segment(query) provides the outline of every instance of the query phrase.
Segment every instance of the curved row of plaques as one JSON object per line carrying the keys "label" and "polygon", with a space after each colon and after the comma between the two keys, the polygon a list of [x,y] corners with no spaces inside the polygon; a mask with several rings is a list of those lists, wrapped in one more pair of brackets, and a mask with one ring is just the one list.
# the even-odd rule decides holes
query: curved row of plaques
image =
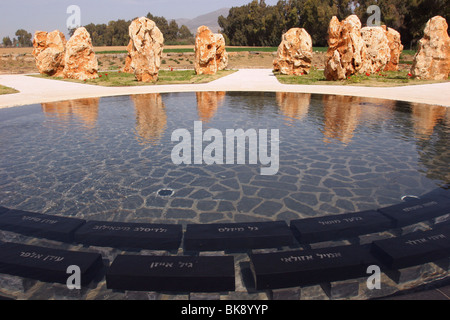
{"label": "curved row of plaques", "polygon": [[[272,289],[315,284],[361,277],[366,275],[367,266],[373,264],[381,265],[387,270],[402,268],[450,257],[450,226],[448,222],[437,225],[433,231],[417,232],[401,237],[377,241],[365,246],[352,246],[279,252],[262,254],[250,254],[251,267],[257,290]],[[450,213],[450,197],[447,190],[439,189],[421,198],[379,210],[327,217],[323,217],[291,221],[290,229],[285,222],[270,222],[198,225],[188,225],[184,235],[184,247],[186,251],[238,250],[289,246],[294,244],[294,234],[299,243],[310,243],[342,239],[404,226],[444,215]],[[234,291],[234,258],[230,256],[211,257],[201,256],[152,256],[120,255],[113,261],[106,274],[107,287],[111,289],[128,290],[193,292]],[[178,250],[183,237],[181,225],[98,222],[12,210],[0,207],[0,229],[32,236],[67,242],[74,242],[91,245],[126,248]],[[101,255],[87,252],[76,252],[9,243],[0,244],[0,272],[48,282],[65,283],[68,276],[66,272],[69,265],[77,265],[81,268],[82,284],[88,284],[103,267]]]}
{"label": "curved row of plaques", "polygon": [[0,229],[36,237],[71,243],[108,247],[159,250],[177,250],[184,239],[184,250],[189,251],[206,251],[245,250],[267,248],[278,248],[294,245],[295,239],[302,244],[353,238],[361,235],[379,232],[401,227],[442,216],[450,213],[450,190],[438,189],[421,198],[373,211],[346,214],[297,220],[292,220],[289,227],[284,221],[245,223],[204,224],[188,224],[183,236],[182,226],[175,224],[157,224],[87,221],[79,219],[47,215],[0,207]]}
{"label": "curved row of plaques", "polygon": [[[249,254],[256,289],[261,290],[305,286],[364,277],[367,277],[367,267],[371,265],[379,265],[388,276],[390,271],[431,262],[450,257],[450,224],[442,224],[429,231],[419,231],[404,236],[377,241],[363,246],[356,245],[258,254]],[[106,271],[107,289],[142,291],[201,292],[226,292],[235,290],[235,265],[233,256],[162,256],[118,255]],[[68,266],[79,266],[81,275],[81,285],[88,285],[104,267],[101,254],[86,252],[79,252],[55,249],[12,243],[1,243],[0,248],[0,273],[4,273],[47,282],[66,283],[69,276]]]}

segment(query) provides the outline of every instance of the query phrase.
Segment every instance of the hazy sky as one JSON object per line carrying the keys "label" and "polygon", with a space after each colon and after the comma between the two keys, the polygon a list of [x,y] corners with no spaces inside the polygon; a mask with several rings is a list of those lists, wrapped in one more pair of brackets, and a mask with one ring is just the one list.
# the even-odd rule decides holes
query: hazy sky
{"label": "hazy sky", "polygon": [[[66,22],[70,15],[66,13],[69,5],[78,5],[81,10],[81,26],[91,23],[106,23],[112,20],[123,19],[128,20],[140,16],[144,16],[149,12],[157,16],[163,16],[168,19],[191,18],[223,8],[244,5],[252,0],[77,0],[0,0],[0,40],[6,36],[14,37],[17,30],[22,28],[33,34],[36,30],[51,31],[57,29],[67,34]],[[266,4],[271,5],[276,4],[277,0],[266,0]]]}

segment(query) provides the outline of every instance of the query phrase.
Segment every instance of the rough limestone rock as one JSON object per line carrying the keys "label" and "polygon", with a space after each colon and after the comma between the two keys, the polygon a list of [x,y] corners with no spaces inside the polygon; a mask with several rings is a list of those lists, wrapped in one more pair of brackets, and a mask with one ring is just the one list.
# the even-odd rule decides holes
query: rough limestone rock
{"label": "rough limestone rock", "polygon": [[361,34],[361,23],[359,19],[356,15],[351,15],[341,22],[334,16],[330,22],[328,33],[329,37],[328,42],[329,47],[327,53],[324,73],[327,80],[342,80],[364,69],[364,65],[366,57],[366,46]]}
{"label": "rough limestone rock", "polygon": [[131,66],[132,59],[131,56],[130,52],[131,52],[133,44],[133,42],[131,39],[127,47],[127,51],[128,53],[125,61],[125,65],[123,69],[122,68],[122,72],[126,73],[130,73],[130,74],[134,73],[134,71]]}
{"label": "rough limestone rock", "polygon": [[207,26],[200,26],[197,31],[195,42],[195,70],[196,74],[215,74],[217,71],[225,69],[228,63],[228,55],[225,49],[225,41],[222,35],[213,33]]}
{"label": "rough limestone rock", "polygon": [[274,70],[286,75],[299,75],[308,74],[311,68],[311,65],[313,53],[312,41],[311,37],[305,29],[301,28],[293,28],[282,35],[282,40],[278,48],[277,55],[277,59],[274,60]]}
{"label": "rough limestone rock", "polygon": [[35,33],[33,41],[33,51],[32,53],[35,59],[36,66],[41,74],[46,74],[50,76],[62,76],[64,68],[64,57],[65,53],[66,39],[63,33],[57,30],[50,32],[39,31]]}
{"label": "rough limestone rock", "polygon": [[215,34],[216,50],[216,57],[217,67],[218,71],[223,70],[227,67],[229,59],[228,54],[226,50],[226,45],[225,40],[222,34]]}
{"label": "rough limestone rock", "polygon": [[75,31],[73,35],[66,44],[66,51],[64,61],[65,66],[64,69],[63,74],[65,78],[82,80],[89,79],[94,79],[98,77],[98,62],[93,47],[90,35],[84,27],[80,27]]}
{"label": "rough limestone rock", "polygon": [[415,55],[413,65],[411,69],[411,73],[414,78],[432,80],[443,80],[448,79],[450,72],[450,39],[447,31],[448,29],[448,25],[445,19],[440,16],[435,16],[428,21],[424,31],[424,37],[419,42],[418,51]]}
{"label": "rough limestone rock", "polygon": [[387,37],[390,50],[390,59],[386,66],[385,65],[384,71],[398,71],[399,67],[400,57],[404,47],[401,42],[401,36],[399,32],[391,28],[389,28],[384,25],[382,27]]}
{"label": "rough limestone rock", "polygon": [[138,81],[147,82],[152,82],[157,81],[160,67],[164,44],[164,38],[162,33],[153,21],[144,17],[135,19],[129,26],[129,33],[132,43],[129,43],[128,50],[131,61],[130,65]]}
{"label": "rough limestone rock", "polygon": [[387,35],[382,27],[365,27],[361,29],[361,34],[364,41],[366,45],[366,50],[367,52],[364,64],[364,67],[360,69],[360,72],[368,73],[372,74],[378,72],[383,71],[390,60],[391,56],[390,54],[391,50],[389,46],[389,41]]}

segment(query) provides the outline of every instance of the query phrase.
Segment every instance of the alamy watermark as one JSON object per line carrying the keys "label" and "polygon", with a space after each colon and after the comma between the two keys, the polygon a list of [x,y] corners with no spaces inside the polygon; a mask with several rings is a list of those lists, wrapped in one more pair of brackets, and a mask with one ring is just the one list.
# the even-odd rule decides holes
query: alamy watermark
{"label": "alamy watermark", "polygon": [[66,26],[69,30],[77,28],[81,26],[81,9],[79,6],[75,5],[70,5],[69,7],[68,5],[66,12],[69,16],[66,21]]}
{"label": "alamy watermark", "polygon": [[372,5],[367,8],[367,14],[370,14],[369,18],[368,16],[367,25],[369,27],[376,27],[381,26],[381,10],[379,6],[375,5]]}
{"label": "alamy watermark", "polygon": [[[278,173],[279,167],[279,129],[274,129],[270,130],[270,156],[269,153],[269,131],[266,129],[249,129],[245,131],[242,129],[226,129],[225,136],[220,130],[211,128],[203,132],[203,125],[201,121],[195,121],[194,126],[193,135],[186,129],[178,129],[172,132],[171,142],[179,142],[173,149],[171,153],[172,162],[177,165],[184,164],[204,164],[208,165],[217,164],[221,165],[224,164],[230,165],[235,164],[258,164],[258,159],[260,164],[267,167],[262,167],[260,171],[262,175],[274,175]],[[203,142],[210,142],[204,149]]]}
{"label": "alamy watermark", "polygon": [[71,275],[67,278],[66,284],[68,289],[71,290],[75,290],[73,289],[80,290],[81,288],[81,270],[79,266],[75,265],[70,265],[67,269],[66,273]]}
{"label": "alamy watermark", "polygon": [[372,265],[367,268],[367,274],[371,274],[368,279],[366,283],[369,290],[380,290],[381,288],[381,270],[379,266],[376,265]]}

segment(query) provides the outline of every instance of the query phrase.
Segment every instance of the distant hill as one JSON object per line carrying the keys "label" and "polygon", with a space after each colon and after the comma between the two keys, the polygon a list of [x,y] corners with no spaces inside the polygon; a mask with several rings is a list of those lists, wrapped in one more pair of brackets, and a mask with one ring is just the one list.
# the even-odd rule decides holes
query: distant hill
{"label": "distant hill", "polygon": [[223,8],[216,11],[201,15],[193,19],[187,19],[181,18],[176,20],[179,26],[186,25],[193,34],[195,35],[198,27],[202,25],[209,27],[211,31],[215,33],[219,31],[220,27],[218,24],[218,20],[219,16],[224,15],[222,16],[227,17],[230,9],[228,8]]}

